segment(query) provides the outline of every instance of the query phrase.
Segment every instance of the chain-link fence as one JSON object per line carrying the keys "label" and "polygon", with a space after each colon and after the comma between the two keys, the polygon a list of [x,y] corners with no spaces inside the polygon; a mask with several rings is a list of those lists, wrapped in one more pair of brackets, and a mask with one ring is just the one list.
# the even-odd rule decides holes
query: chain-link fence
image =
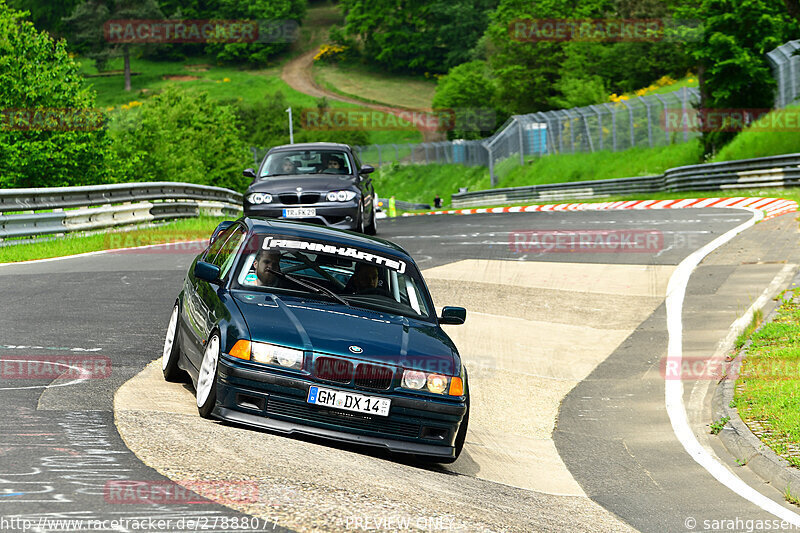
{"label": "chain-link fence", "polygon": [[396,162],[402,164],[453,163],[471,166],[488,166],[494,185],[496,181],[496,167],[498,163],[507,167],[515,161],[524,164],[527,159],[560,153],[592,152],[604,150],[617,152],[634,147],[652,147],[688,141],[700,135],[688,122],[690,116],[689,112],[699,100],[699,91],[695,88],[685,88],[669,93],[651,95],[584,107],[513,116],[491,137],[478,141],[466,141],[462,140],[415,144],[358,146],[356,150],[363,162],[376,166]]}
{"label": "chain-link fence", "polygon": [[794,40],[785,44],[768,53],[767,56],[770,61],[777,84],[777,89],[775,99],[775,107],[780,109],[785,107],[797,99],[800,94],[800,56],[795,55],[800,48],[800,40]]}

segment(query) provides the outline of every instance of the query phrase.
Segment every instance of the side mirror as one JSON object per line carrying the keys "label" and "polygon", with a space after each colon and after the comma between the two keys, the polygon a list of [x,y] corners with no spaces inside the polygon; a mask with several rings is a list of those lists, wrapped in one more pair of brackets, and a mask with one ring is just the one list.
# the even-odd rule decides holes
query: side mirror
{"label": "side mirror", "polygon": [[212,284],[219,284],[220,268],[213,264],[201,261],[199,261],[195,264],[194,273],[195,277]]}
{"label": "side mirror", "polygon": [[359,171],[359,175],[366,175],[374,172],[375,168],[370,165],[363,165]]}
{"label": "side mirror", "polygon": [[256,174],[254,169],[250,168],[243,170],[243,176],[246,177],[254,179],[256,178]]}
{"label": "side mirror", "polygon": [[236,222],[232,221],[222,221],[217,227],[212,234],[209,240],[209,247],[215,241],[219,234],[228,228]]}
{"label": "side mirror", "polygon": [[461,307],[448,307],[443,308],[442,315],[438,320],[440,324],[449,325],[460,325],[465,323],[466,317],[466,309]]}

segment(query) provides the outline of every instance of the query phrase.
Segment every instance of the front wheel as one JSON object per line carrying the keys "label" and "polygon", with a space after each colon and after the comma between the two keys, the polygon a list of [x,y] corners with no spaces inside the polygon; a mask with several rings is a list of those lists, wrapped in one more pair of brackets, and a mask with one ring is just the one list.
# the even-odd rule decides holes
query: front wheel
{"label": "front wheel", "polygon": [[219,358],[220,344],[220,340],[219,335],[215,333],[209,340],[206,346],[198,378],[196,390],[196,397],[198,409],[200,416],[204,418],[210,418],[216,402],[217,380],[217,371]]}
{"label": "front wheel", "polygon": [[162,356],[162,371],[166,381],[175,382],[181,381],[184,376],[183,371],[179,368],[180,348],[178,340],[178,329],[179,307],[177,303],[173,309],[167,329]]}
{"label": "front wheel", "polygon": [[370,223],[369,225],[365,227],[365,233],[369,235],[376,235],[377,233],[377,219],[375,211],[373,210],[372,214],[372,218]]}

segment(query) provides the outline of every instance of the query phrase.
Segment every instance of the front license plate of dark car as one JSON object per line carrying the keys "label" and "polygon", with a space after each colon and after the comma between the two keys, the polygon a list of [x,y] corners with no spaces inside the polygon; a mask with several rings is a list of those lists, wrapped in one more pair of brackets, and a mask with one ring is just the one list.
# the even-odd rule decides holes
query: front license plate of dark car
{"label": "front license plate of dark car", "polygon": [[288,218],[297,218],[312,217],[316,216],[316,208],[288,208],[283,210],[283,217]]}
{"label": "front license plate of dark car", "polygon": [[325,406],[331,408],[383,416],[388,416],[391,403],[390,399],[362,395],[312,386],[310,386],[307,402],[312,404]]}

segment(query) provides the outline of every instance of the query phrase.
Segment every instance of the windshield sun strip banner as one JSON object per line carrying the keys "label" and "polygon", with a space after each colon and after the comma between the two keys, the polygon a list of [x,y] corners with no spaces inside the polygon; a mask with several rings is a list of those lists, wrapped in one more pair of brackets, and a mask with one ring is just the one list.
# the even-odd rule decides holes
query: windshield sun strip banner
{"label": "windshield sun strip banner", "polygon": [[284,249],[320,253],[372,263],[396,271],[402,275],[406,270],[406,262],[357,249],[355,248],[305,240],[278,238],[267,236],[264,240],[262,247],[264,250],[277,249]]}

